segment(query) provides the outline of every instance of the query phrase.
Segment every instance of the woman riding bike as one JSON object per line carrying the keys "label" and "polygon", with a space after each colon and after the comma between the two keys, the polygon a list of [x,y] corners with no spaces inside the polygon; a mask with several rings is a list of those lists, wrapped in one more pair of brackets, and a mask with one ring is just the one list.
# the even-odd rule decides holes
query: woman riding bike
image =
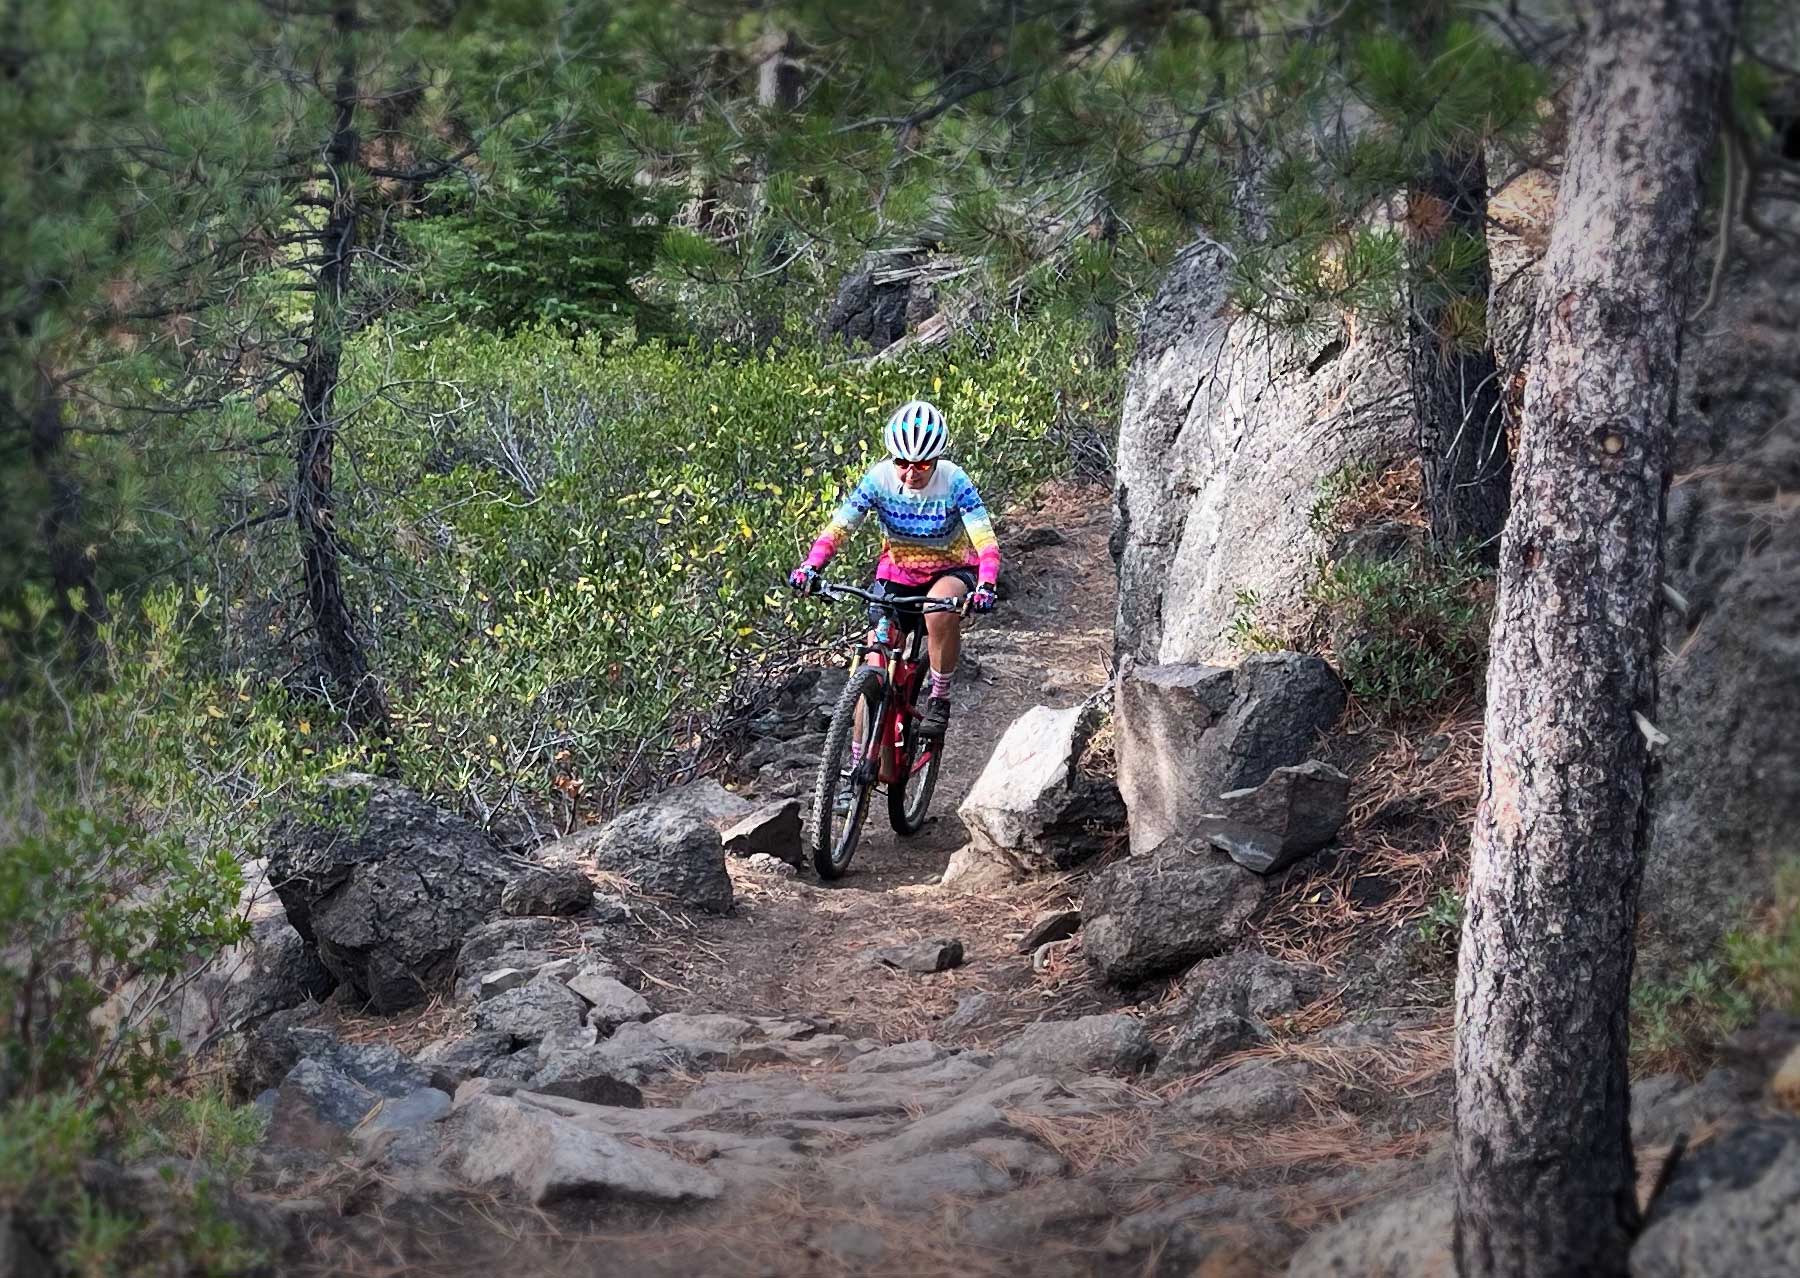
{"label": "woman riding bike", "polygon": [[[950,440],[943,414],[929,402],[914,399],[895,410],[883,431],[889,458],[868,469],[819,535],[804,563],[790,574],[790,585],[804,593],[812,591],[822,569],[871,510],[877,513],[885,537],[873,590],[892,596],[968,597],[968,606],[979,613],[992,610],[1000,565],[999,548],[987,510],[974,484],[960,467],[944,458]],[[942,610],[924,617],[930,666],[929,699],[919,729],[929,739],[942,740],[948,725],[952,683],[960,653],[961,614]],[[880,620],[880,605],[870,605],[872,623]]]}

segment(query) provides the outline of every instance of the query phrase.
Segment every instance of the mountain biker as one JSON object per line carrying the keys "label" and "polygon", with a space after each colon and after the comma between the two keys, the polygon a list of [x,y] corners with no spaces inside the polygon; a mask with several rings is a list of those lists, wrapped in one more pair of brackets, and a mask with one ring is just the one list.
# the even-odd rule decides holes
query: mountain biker
{"label": "mountain biker", "polygon": [[[819,534],[805,561],[790,574],[790,585],[805,594],[813,590],[821,570],[871,509],[877,514],[885,537],[872,591],[891,597],[924,594],[937,598],[968,598],[968,607],[980,613],[993,609],[1001,557],[992,524],[980,494],[963,469],[944,458],[950,441],[943,413],[929,402],[914,399],[896,409],[884,427],[884,439],[889,457],[868,469]],[[941,741],[949,722],[952,682],[960,654],[962,614],[946,610],[924,616],[931,672],[927,708],[920,721],[921,736]],[[881,606],[870,605],[871,622],[880,621]]]}

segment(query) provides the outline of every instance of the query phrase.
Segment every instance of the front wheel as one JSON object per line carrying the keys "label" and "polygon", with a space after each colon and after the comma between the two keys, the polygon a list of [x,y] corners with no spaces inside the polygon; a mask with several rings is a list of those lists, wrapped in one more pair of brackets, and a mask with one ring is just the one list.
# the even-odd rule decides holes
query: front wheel
{"label": "front wheel", "polygon": [[[886,684],[883,670],[862,664],[852,671],[835,709],[823,749],[806,834],[816,870],[821,879],[837,879],[844,874],[854,854],[869,803],[878,764],[876,745]],[[860,741],[863,767],[851,769],[852,744]],[[864,719],[859,734],[856,721],[859,705]],[[846,796],[840,811],[840,795]]]}
{"label": "front wheel", "polygon": [[900,753],[901,774],[887,789],[889,822],[893,829],[902,836],[915,835],[923,828],[941,764],[944,741],[925,739],[919,734],[920,715],[928,681],[922,670],[912,688],[912,714],[905,716]]}

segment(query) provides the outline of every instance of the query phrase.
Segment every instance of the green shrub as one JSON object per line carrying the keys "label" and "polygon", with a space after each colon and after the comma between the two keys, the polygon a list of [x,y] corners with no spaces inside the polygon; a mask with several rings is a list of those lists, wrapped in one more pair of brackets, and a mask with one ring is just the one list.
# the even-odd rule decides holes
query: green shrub
{"label": "green shrub", "polygon": [[1314,502],[1308,513],[1308,525],[1315,534],[1328,535],[1341,529],[1341,517],[1344,507],[1357,499],[1380,481],[1383,471],[1379,465],[1365,461],[1346,464],[1329,473],[1318,483]]}
{"label": "green shrub", "polygon": [[1462,893],[1452,886],[1440,889],[1432,898],[1419,922],[1421,939],[1428,945],[1447,945],[1453,948],[1459,942],[1465,907],[1465,899]]}
{"label": "green shrub", "polygon": [[[279,693],[253,691],[247,679],[209,676],[206,596],[165,589],[131,607],[117,599],[86,682],[60,681],[54,656],[62,647],[48,599],[26,592],[22,607],[0,619],[0,633],[21,639],[0,651],[0,671],[12,691],[0,707],[0,922],[0,1207],[70,1274],[244,1273],[260,1262],[252,1242],[219,1206],[214,1185],[242,1173],[262,1122],[253,1110],[233,1108],[217,1095],[167,1096],[179,1049],[165,1034],[161,1000],[219,951],[243,938],[241,849],[259,841],[264,813],[284,791],[305,792],[344,758],[287,736],[294,709]],[[152,1204],[100,1199],[82,1175],[83,1161],[94,1156],[178,1158]]]}
{"label": "green shrub", "polygon": [[1735,979],[1760,1006],[1800,1016],[1800,861],[1788,861],[1777,870],[1771,904],[1762,919],[1725,937],[1724,957]]}
{"label": "green shrub", "polygon": [[1401,717],[1426,713],[1477,690],[1483,677],[1492,597],[1491,573],[1468,559],[1403,555],[1384,559],[1351,559],[1328,565],[1308,592],[1308,601],[1316,606],[1338,667],[1355,696],[1388,715]]}
{"label": "green shrub", "polygon": [[[995,508],[1066,467],[1065,403],[1086,403],[1103,416],[1117,373],[1094,368],[1076,331],[1041,326],[988,334],[904,361],[853,364],[810,346],[750,356],[531,329],[507,337],[466,329],[395,351],[379,333],[364,345],[346,394],[366,406],[356,428],[356,481],[345,499],[345,529],[363,560],[357,594],[372,601],[369,628],[400,728],[392,760],[410,781],[481,814],[547,791],[553,779],[570,778],[605,806],[690,764],[729,704],[851,620],[850,611],[794,599],[782,582],[855,475],[879,456],[879,428],[894,404],[919,393],[935,397],[952,421],[954,452]],[[880,540],[871,520],[838,571],[866,573]]]}
{"label": "green shrub", "polygon": [[1708,1060],[1714,1046],[1727,1035],[1750,1021],[1756,1003],[1735,979],[1728,964],[1716,958],[1693,963],[1667,982],[1641,982],[1634,985],[1631,999],[1633,1056],[1646,1068],[1691,1068],[1695,1062]]}

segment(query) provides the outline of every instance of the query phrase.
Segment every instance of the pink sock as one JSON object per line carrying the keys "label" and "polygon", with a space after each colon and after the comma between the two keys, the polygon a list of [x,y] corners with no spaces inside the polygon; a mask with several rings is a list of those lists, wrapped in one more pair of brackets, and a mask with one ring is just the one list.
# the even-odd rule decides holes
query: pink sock
{"label": "pink sock", "polygon": [[941,673],[935,670],[931,671],[929,693],[930,697],[946,699],[950,696],[954,672],[946,673]]}
{"label": "pink sock", "polygon": [[864,749],[862,743],[858,742],[852,742],[850,747],[852,768],[860,763],[864,754]]}

